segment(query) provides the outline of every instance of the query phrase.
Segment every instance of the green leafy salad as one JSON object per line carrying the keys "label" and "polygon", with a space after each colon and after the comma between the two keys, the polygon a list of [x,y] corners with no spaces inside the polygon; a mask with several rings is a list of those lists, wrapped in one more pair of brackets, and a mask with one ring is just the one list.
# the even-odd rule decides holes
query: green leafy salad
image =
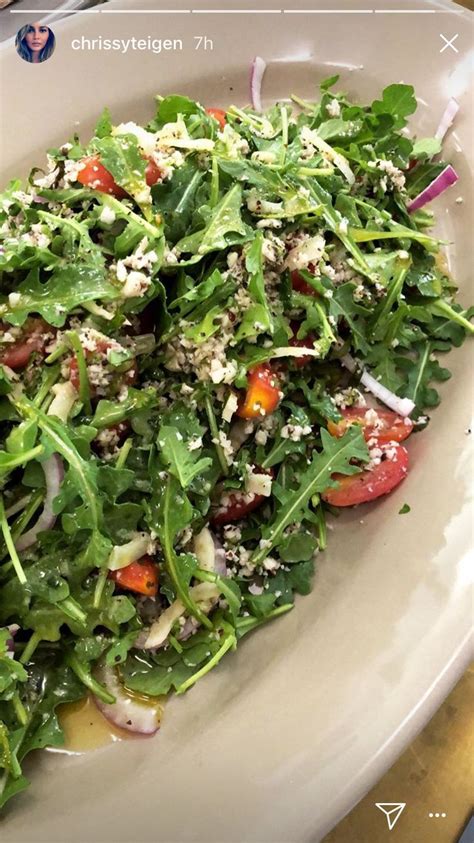
{"label": "green leafy salad", "polygon": [[440,259],[440,242],[429,231],[434,219],[425,204],[458,179],[452,167],[439,160],[443,130],[432,138],[410,138],[405,124],[417,105],[411,85],[390,85],[371,105],[359,105],[332,91],[338,77],[323,81],[317,103],[293,97],[262,112],[254,92],[254,107],[207,110],[184,96],[157,97],[155,115],[145,128],[131,122],[114,125],[106,109],[86,146],[77,137],[48,153],[45,169],[34,168],[26,185],[14,180],[0,196],[0,806],[27,786],[21,762],[32,749],[63,744],[57,706],[92,695],[101,711],[115,726],[148,735],[158,729],[158,701],[165,695],[185,692],[237,647],[246,634],[293,609],[296,594],[309,594],[317,556],[325,549],[327,514],[381,497],[403,482],[408,470],[407,436],[428,424],[427,412],[440,401],[436,385],[451,375],[438,359],[473,331],[469,313],[455,299],[455,286]]}

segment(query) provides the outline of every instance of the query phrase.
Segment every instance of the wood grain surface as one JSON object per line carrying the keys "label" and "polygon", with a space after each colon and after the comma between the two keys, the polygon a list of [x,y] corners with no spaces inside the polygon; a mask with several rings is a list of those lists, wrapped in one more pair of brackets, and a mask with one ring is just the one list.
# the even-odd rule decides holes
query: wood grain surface
{"label": "wood grain surface", "polygon": [[[338,825],[325,839],[323,843],[426,843],[456,843],[473,810],[474,780],[474,665],[467,671],[427,726],[378,783]],[[375,802],[407,802],[406,807],[393,829],[389,831],[385,815],[375,807]],[[445,813],[446,817],[430,817],[429,813]]]}

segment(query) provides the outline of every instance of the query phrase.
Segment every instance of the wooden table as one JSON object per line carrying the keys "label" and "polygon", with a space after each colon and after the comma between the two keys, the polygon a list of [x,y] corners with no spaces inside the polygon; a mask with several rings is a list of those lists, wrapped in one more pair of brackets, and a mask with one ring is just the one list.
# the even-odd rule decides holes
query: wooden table
{"label": "wooden table", "polygon": [[[325,839],[323,843],[426,843],[456,843],[474,809],[473,799],[474,789],[474,666],[471,666],[426,727],[377,784],[336,827]],[[406,806],[394,828],[389,831],[385,815],[375,807],[375,802],[407,802]]]}

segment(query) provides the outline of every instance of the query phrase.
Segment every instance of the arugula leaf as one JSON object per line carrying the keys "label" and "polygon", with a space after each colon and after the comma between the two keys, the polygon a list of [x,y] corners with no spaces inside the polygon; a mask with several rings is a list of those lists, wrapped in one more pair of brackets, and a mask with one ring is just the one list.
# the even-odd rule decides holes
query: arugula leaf
{"label": "arugula leaf", "polygon": [[97,123],[94,131],[94,135],[98,138],[103,138],[112,134],[112,126],[111,117],[109,109],[105,106]]}
{"label": "arugula leaf", "polygon": [[376,114],[389,114],[395,117],[394,128],[402,128],[406,122],[404,118],[413,113],[416,109],[417,105],[413,86],[402,84],[391,84],[382,91],[382,100],[375,100],[372,104],[372,111]]}
{"label": "arugula leaf", "polygon": [[417,140],[413,146],[412,154],[412,158],[419,161],[421,160],[430,159],[441,152],[442,143],[439,139],[434,137],[432,138],[425,138]]}
{"label": "arugula leaf", "polygon": [[195,161],[187,160],[184,165],[176,170],[170,180],[154,186],[152,192],[153,200],[164,220],[164,229],[167,241],[173,244],[185,236],[191,224],[194,214],[198,208],[201,195],[201,189],[205,176],[204,172],[196,166]]}
{"label": "arugula leaf", "polygon": [[14,305],[0,305],[0,311],[6,321],[13,325],[23,325],[29,314],[38,313],[51,325],[61,328],[65,323],[68,315],[72,310],[86,302],[110,302],[120,297],[119,289],[106,280],[103,270],[85,265],[78,265],[55,270],[46,282],[41,283],[38,268],[31,270],[27,277],[17,288],[19,297]]}
{"label": "arugula leaf", "polygon": [[280,568],[269,582],[268,587],[269,592],[275,594],[277,606],[283,606],[293,602],[294,598],[294,592],[304,595],[310,594],[315,567],[315,564],[313,559],[291,565],[290,571],[285,571]]}
{"label": "arugula leaf", "polygon": [[342,320],[351,328],[351,337],[355,348],[365,354],[367,354],[369,349],[366,320],[369,315],[368,309],[354,300],[354,293],[357,286],[352,282],[348,282],[339,286],[334,292],[329,304],[329,313],[338,323]]}
{"label": "arugula leaf", "polygon": [[283,502],[269,524],[263,527],[261,533],[265,546],[256,551],[251,558],[253,565],[260,565],[273,548],[280,543],[285,529],[300,519],[302,513],[310,500],[316,493],[325,491],[331,484],[331,476],[336,473],[351,475],[360,471],[360,467],[352,464],[351,460],[368,460],[368,452],[361,430],[350,430],[340,439],[333,438],[325,430],[321,428],[321,438],[323,446],[323,451],[315,455],[307,469],[302,473],[298,488],[294,491],[287,491],[283,496]]}
{"label": "arugula leaf", "polygon": [[417,344],[413,349],[417,356],[414,361],[405,356],[397,358],[398,367],[406,372],[407,382],[404,393],[406,397],[411,398],[419,411],[439,405],[440,399],[439,392],[431,385],[432,381],[442,382],[450,378],[451,374],[449,370],[441,367],[433,354],[433,345],[428,342]]}
{"label": "arugula leaf", "polygon": [[146,505],[146,519],[150,527],[156,532],[160,539],[167,571],[175,588],[177,595],[189,612],[207,628],[212,628],[212,624],[190,597],[189,590],[189,574],[174,549],[174,543],[179,532],[189,525],[193,517],[193,510],[189,499],[183,491],[179,482],[174,476],[169,475],[164,482],[158,475],[155,490],[151,500]]}
{"label": "arugula leaf", "polygon": [[175,95],[169,95],[159,100],[157,111],[157,117],[160,124],[175,122],[179,115],[189,115],[196,114],[203,115],[205,110],[196,102],[185,96]]}
{"label": "arugula leaf", "polygon": [[146,183],[145,176],[146,162],[141,153],[136,137],[132,134],[116,135],[112,136],[106,136],[93,140],[91,148],[99,154],[101,163],[112,175],[116,183],[134,198],[141,209],[146,219],[151,220],[151,202],[150,189]]}
{"label": "arugula leaf", "polygon": [[180,482],[182,488],[187,488],[195,478],[212,465],[212,460],[208,457],[199,458],[202,447],[189,451],[189,442],[184,441],[182,434],[174,427],[167,425],[162,425],[159,430],[158,441],[162,457],[168,469]]}
{"label": "arugula leaf", "polygon": [[180,315],[184,316],[198,304],[207,302],[216,290],[224,284],[224,278],[219,270],[216,267],[204,280],[197,284],[169,304],[170,309],[179,309]]}
{"label": "arugula leaf", "polygon": [[193,253],[193,257],[189,259],[186,263],[194,263],[200,260],[205,255],[212,251],[224,249],[230,245],[241,243],[252,235],[252,230],[242,219],[241,215],[242,195],[242,189],[239,184],[235,184],[209,213],[207,224],[204,228],[179,240],[175,247],[177,254]]}
{"label": "arugula leaf", "polygon": [[97,468],[94,463],[85,461],[80,455],[70,438],[66,426],[55,417],[48,416],[32,404],[27,403],[25,399],[15,402],[15,407],[24,418],[35,420],[41,430],[46,443],[64,458],[68,465],[71,479],[88,510],[91,529],[97,529],[100,524],[102,515],[101,510],[101,500],[97,487]]}

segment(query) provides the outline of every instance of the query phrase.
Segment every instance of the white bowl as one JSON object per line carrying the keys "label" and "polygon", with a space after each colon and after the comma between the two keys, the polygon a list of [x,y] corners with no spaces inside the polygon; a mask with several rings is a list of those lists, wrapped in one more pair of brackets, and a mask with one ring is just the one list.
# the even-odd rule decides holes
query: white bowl
{"label": "white bowl", "polygon": [[[471,389],[468,346],[449,356],[453,377],[442,388],[443,401],[426,432],[410,440],[412,468],[406,483],[385,500],[342,514],[330,535],[329,548],[319,562],[312,595],[298,601],[294,612],[254,635],[189,694],[168,703],[162,730],[154,740],[128,742],[76,758],[43,753],[27,765],[33,782],[29,791],[12,802],[1,827],[3,843],[47,842],[140,843],[199,842],[300,843],[319,840],[378,779],[430,717],[468,663],[471,620],[469,470]],[[138,4],[114,2],[98,14],[73,17],[54,25],[58,46],[51,60],[35,67],[19,60],[10,42],[0,51],[5,125],[2,141],[5,176],[27,175],[29,166],[43,162],[45,149],[67,139],[76,129],[86,138],[104,104],[109,106],[116,122],[152,116],[154,93],[183,92],[215,106],[248,101],[248,67],[255,53],[267,59],[264,100],[287,97],[293,91],[310,99],[322,77],[341,72],[341,86],[360,98],[373,97],[386,85],[399,80],[415,84],[420,106],[412,125],[420,135],[432,135],[449,97],[455,94],[462,106],[443,153],[460,174],[460,183],[432,206],[439,216],[438,230],[452,242],[448,249],[450,268],[462,287],[461,300],[467,304],[472,271],[472,102],[468,72],[473,49],[470,16],[447,3],[437,3],[433,14],[387,14],[388,3],[379,3],[371,14],[104,14],[105,10],[132,10]],[[95,38],[100,31],[104,37],[182,37],[184,52],[100,53],[71,50],[72,38]],[[194,51],[193,35],[205,35],[214,41],[213,51]],[[457,32],[457,52],[442,48],[441,32],[450,38]],[[417,1],[393,7],[428,11],[427,3]],[[412,511],[401,518],[397,513],[405,501]],[[279,4],[260,0],[258,8],[273,9]],[[140,9],[150,9],[156,4],[141,0]],[[189,8],[180,0],[175,9]]]}

